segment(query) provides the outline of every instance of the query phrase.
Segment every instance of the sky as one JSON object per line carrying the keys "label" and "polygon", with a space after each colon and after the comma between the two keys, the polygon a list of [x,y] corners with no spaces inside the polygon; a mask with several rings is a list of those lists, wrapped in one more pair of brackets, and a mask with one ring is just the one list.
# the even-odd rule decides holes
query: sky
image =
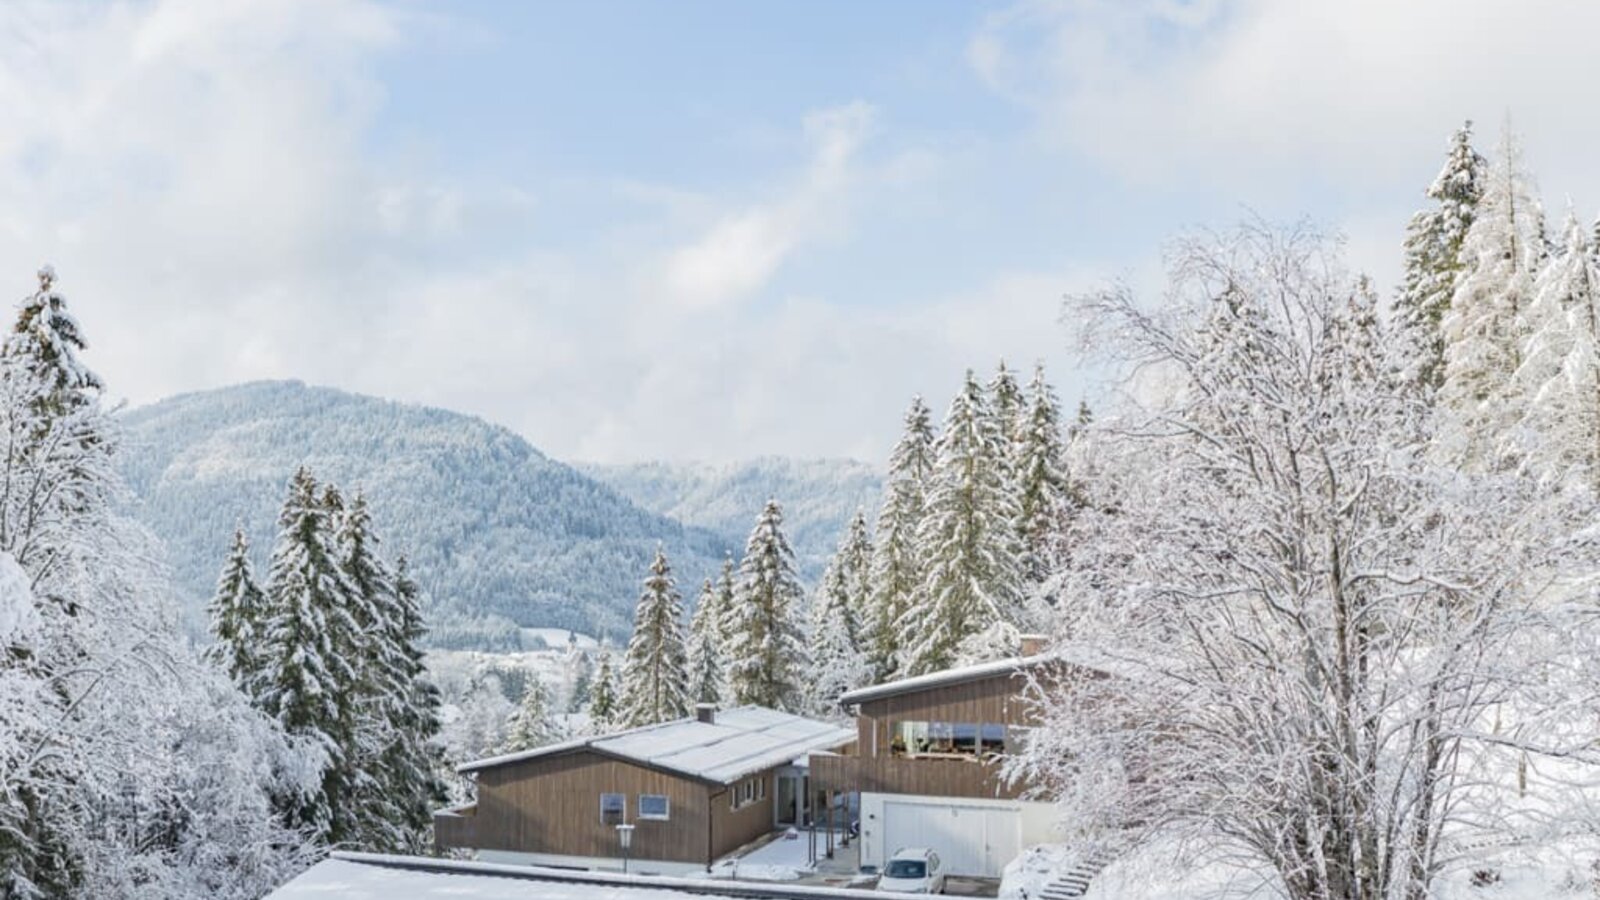
{"label": "sky", "polygon": [[1600,200],[1600,118],[1591,113],[1600,4],[1455,0],[1022,0],[496,3],[479,0],[203,0],[32,4],[0,6],[0,289],[20,299],[48,261],[90,339],[89,364],[130,404],[260,378],[289,378],[468,412],[511,427],[554,457],[594,462],[846,456],[882,463],[914,393],[941,409],[967,370],[1043,363],[1069,406],[1106,388],[1078,355],[1062,297],[1126,278],[1159,303],[1163,248],[1187,230],[1226,227],[1245,216],[1312,221],[1345,236],[1350,265],[1392,285],[1405,223],[1440,165],[1450,133],[1469,117],[1486,152],[1510,120],[1552,216],[1593,218]]}

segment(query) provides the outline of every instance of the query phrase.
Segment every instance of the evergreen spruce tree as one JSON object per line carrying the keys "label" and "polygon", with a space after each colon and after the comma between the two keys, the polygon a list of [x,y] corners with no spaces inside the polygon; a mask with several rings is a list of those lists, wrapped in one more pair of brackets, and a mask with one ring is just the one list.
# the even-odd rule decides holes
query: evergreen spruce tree
{"label": "evergreen spruce tree", "polygon": [[908,674],[919,674],[978,659],[993,658],[1016,652],[1019,629],[1025,627],[1019,541],[1015,538],[1019,509],[1001,466],[1000,436],[982,389],[969,370],[963,389],[952,400],[937,447],[937,458],[928,489],[926,513],[916,535],[924,577],[915,602],[902,620],[906,636],[903,667]]}
{"label": "evergreen spruce tree", "polygon": [[360,838],[351,801],[357,786],[357,703],[365,694],[358,664],[366,643],[349,605],[355,591],[341,567],[326,503],[313,476],[303,467],[294,474],[279,520],[280,531],[274,548],[267,591],[269,609],[263,633],[263,674],[258,702],[289,734],[311,740],[327,757],[319,793],[309,797],[292,795],[281,798],[282,812],[288,824],[309,830],[329,846]]}
{"label": "evergreen spruce tree", "polygon": [[990,412],[994,415],[999,436],[1002,458],[1009,471],[1013,468],[1013,453],[1018,446],[1026,426],[1027,408],[1026,399],[1015,377],[1002,359],[994,376],[987,387]]}
{"label": "evergreen spruce tree", "polygon": [[438,740],[442,727],[440,693],[428,674],[422,643],[427,633],[422,614],[420,589],[410,577],[407,559],[402,555],[396,562],[393,576],[394,594],[394,616],[387,642],[398,651],[393,658],[397,667],[396,688],[401,698],[392,718],[394,742],[385,750],[381,765],[403,835],[405,849],[416,853],[426,846],[433,810],[447,798],[446,788],[439,776],[443,760]]}
{"label": "evergreen spruce tree", "polygon": [[548,691],[537,677],[530,677],[527,681],[521,702],[508,723],[506,743],[499,751],[503,753],[513,753],[536,749],[558,740],[558,730],[550,715]]}
{"label": "evergreen spruce tree", "polygon": [[719,591],[711,579],[706,579],[702,586],[691,620],[687,652],[689,684],[689,698],[692,703],[717,704],[721,702],[725,687],[720,630],[723,614]]}
{"label": "evergreen spruce tree", "polygon": [[1049,538],[1061,526],[1057,520],[1068,486],[1060,418],[1060,406],[1041,364],[1036,365],[1029,387],[1023,425],[1018,436],[1018,470],[1015,477],[1019,514],[1018,532],[1022,543],[1024,577],[1031,583],[1038,584],[1044,580],[1049,567],[1047,555]]}
{"label": "evergreen spruce tree", "polygon": [[626,651],[622,671],[620,705],[623,723],[629,727],[652,724],[686,716],[689,708],[689,675],[682,629],[682,604],[664,550],[658,548],[636,608],[634,629]]}
{"label": "evergreen spruce tree", "polygon": [[206,655],[227,673],[230,679],[249,696],[254,696],[261,673],[260,659],[265,598],[255,581],[250,563],[248,541],[241,526],[237,526],[220,576],[216,593],[208,609],[215,643]]}
{"label": "evergreen spruce tree", "polygon": [[839,717],[838,697],[845,692],[866,685],[871,679],[872,672],[862,641],[858,610],[865,610],[872,549],[864,516],[859,510],[851,522],[835,556],[829,565],[812,602],[809,647],[813,660],[808,685],[808,708],[815,715],[832,718]]}
{"label": "evergreen spruce tree", "polygon": [[891,453],[883,503],[877,522],[877,538],[869,571],[869,598],[861,625],[873,678],[879,682],[895,676],[901,651],[901,622],[920,583],[921,571],[917,553],[917,533],[924,515],[926,487],[933,467],[935,442],[930,413],[920,397],[915,397],[904,417],[904,432]]}
{"label": "evergreen spruce tree", "polygon": [[23,301],[13,331],[6,344],[6,355],[21,364],[35,376],[43,389],[36,398],[36,412],[58,416],[82,407],[96,397],[103,387],[101,379],[78,359],[77,354],[88,347],[79,324],[67,309],[65,298],[55,289],[56,275],[52,266],[45,265],[38,272],[38,290]]}
{"label": "evergreen spruce tree", "polygon": [[1529,330],[1512,393],[1524,399],[1520,425],[1509,440],[1508,455],[1545,484],[1572,485],[1600,492],[1600,270],[1587,232],[1573,215],[1568,218],[1564,251],[1543,270],[1526,316]]}
{"label": "evergreen spruce tree", "polygon": [[1444,377],[1444,338],[1441,324],[1470,261],[1462,253],[1464,239],[1473,222],[1487,181],[1488,163],[1471,145],[1471,124],[1469,120],[1454,134],[1445,164],[1425,193],[1437,205],[1414,214],[1407,229],[1403,283],[1394,306],[1394,320],[1407,336],[1413,356],[1411,378],[1429,392],[1439,389]]}
{"label": "evergreen spruce tree", "polygon": [[1518,403],[1510,394],[1512,374],[1520,367],[1522,346],[1527,334],[1526,312],[1533,295],[1541,244],[1542,213],[1521,166],[1515,138],[1508,129],[1503,139],[1500,157],[1493,163],[1475,218],[1461,245],[1467,267],[1442,321],[1444,340],[1444,377],[1437,397],[1443,418],[1439,447],[1441,457],[1470,471],[1484,471],[1500,466],[1497,454],[1515,421]]}
{"label": "evergreen spruce tree", "polygon": [[592,688],[589,714],[592,730],[599,735],[615,730],[620,713],[617,681],[609,652],[601,648],[598,665]]}
{"label": "evergreen spruce tree", "polygon": [[805,594],[794,572],[793,552],[782,530],[783,512],[776,500],[768,500],[749,537],[739,571],[732,608],[728,617],[729,683],[735,704],[756,705],[791,712],[799,711],[806,701],[801,680],[809,661],[799,617]]}

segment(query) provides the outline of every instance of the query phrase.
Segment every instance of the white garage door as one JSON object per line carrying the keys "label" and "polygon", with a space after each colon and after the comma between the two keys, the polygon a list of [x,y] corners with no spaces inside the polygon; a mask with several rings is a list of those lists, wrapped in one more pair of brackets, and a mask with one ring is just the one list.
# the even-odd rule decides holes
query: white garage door
{"label": "white garage door", "polygon": [[939,854],[948,874],[990,877],[999,877],[1004,866],[1020,853],[1020,813],[1016,810],[921,802],[886,801],[884,805],[884,859],[902,847],[929,847]]}

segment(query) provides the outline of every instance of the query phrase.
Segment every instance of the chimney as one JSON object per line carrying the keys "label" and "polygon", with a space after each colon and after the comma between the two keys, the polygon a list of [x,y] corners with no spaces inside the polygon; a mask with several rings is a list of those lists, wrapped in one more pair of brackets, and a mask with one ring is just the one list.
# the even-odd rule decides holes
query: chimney
{"label": "chimney", "polygon": [[1020,655],[1025,658],[1039,655],[1044,652],[1045,646],[1049,639],[1048,635],[1036,634],[1025,634],[1020,636]]}
{"label": "chimney", "polygon": [[715,724],[717,705],[709,703],[698,703],[695,708],[697,721],[707,724]]}

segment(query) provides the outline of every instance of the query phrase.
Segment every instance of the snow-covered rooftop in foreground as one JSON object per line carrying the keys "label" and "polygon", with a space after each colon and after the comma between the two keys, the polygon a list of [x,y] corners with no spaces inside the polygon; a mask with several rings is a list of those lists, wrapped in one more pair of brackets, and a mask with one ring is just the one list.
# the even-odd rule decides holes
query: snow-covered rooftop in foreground
{"label": "snow-covered rooftop in foreground", "polygon": [[879,900],[907,895],[874,893],[860,890],[788,885],[782,886],[564,870],[484,863],[340,852],[323,861],[268,895],[268,900],[450,900],[678,900],[699,897],[727,900],[776,897],[780,900]]}
{"label": "snow-covered rooftop in foreground", "polygon": [[785,764],[811,751],[837,748],[854,740],[856,732],[824,722],[759,707],[742,707],[716,712],[714,723],[701,722],[693,717],[471,762],[458,768],[464,773],[548,755],[584,749],[718,783],[730,783],[748,775]]}

